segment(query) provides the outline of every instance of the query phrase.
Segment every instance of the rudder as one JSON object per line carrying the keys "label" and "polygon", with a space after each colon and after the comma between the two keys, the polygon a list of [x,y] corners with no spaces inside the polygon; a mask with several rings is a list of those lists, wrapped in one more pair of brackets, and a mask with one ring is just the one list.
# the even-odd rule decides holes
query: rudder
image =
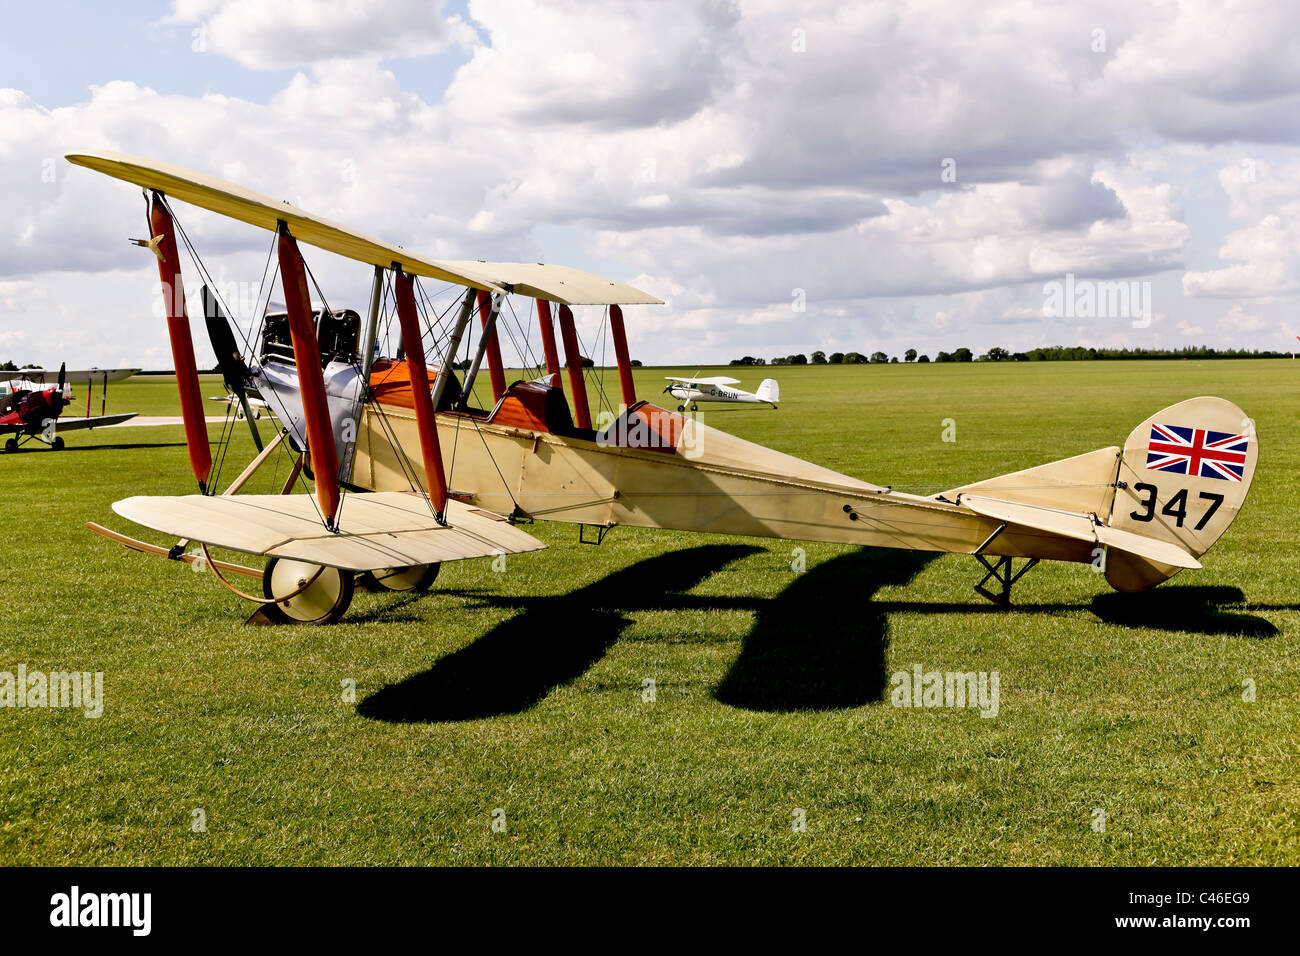
{"label": "rudder", "polygon": [[[1252,420],[1234,403],[1215,397],[1198,397],[1164,408],[1137,426],[1127,438],[1120,459],[1116,494],[1109,522],[1110,527],[1175,544],[1200,558],[1231,525],[1249,492],[1258,456],[1258,440]],[[1143,591],[1173,576],[1180,569],[1109,548],[1106,564],[1106,581],[1119,591]]]}

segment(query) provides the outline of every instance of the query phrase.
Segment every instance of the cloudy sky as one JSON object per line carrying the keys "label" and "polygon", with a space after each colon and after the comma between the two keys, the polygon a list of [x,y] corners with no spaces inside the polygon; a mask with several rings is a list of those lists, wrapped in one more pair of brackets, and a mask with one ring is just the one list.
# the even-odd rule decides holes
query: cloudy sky
{"label": "cloudy sky", "polygon": [[[430,256],[561,262],[630,282],[669,303],[627,310],[633,356],[648,362],[689,364],[795,352],[1099,345],[1210,345],[1289,350],[1300,327],[1300,8],[1274,2],[959,3],[659,2],[336,0],[142,0],[112,5],[50,2],[7,6],[0,58],[0,361],[169,367],[152,256],[124,241],[145,231],[140,191],[62,161],[65,151],[113,148],[224,176]],[[271,236],[178,206],[180,217],[218,281],[259,284]],[[307,253],[332,305],[364,306],[368,268]],[[1071,274],[1077,291],[1123,280],[1134,295],[1126,308],[1060,308],[1048,292]],[[598,316],[580,316],[589,336]]]}

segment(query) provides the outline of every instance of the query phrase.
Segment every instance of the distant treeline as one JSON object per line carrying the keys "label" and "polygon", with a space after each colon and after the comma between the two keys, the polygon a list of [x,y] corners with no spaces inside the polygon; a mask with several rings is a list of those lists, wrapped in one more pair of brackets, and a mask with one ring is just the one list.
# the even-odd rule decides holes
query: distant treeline
{"label": "distant treeline", "polygon": [[[1123,360],[1179,359],[1286,358],[1291,358],[1294,353],[1264,350],[1218,349],[1206,346],[1189,346],[1177,349],[1109,348],[1094,348],[1054,346],[1013,353],[997,346],[978,356],[963,346],[951,352],[939,351],[933,359],[912,349],[905,350],[902,363],[959,362]],[[811,355],[797,354],[766,359],[748,356],[728,361],[730,366],[850,364],[898,364],[900,359],[880,351],[869,354],[856,352],[833,352],[813,351]],[[41,367],[33,364],[18,366],[11,360],[0,364],[0,372]],[[143,370],[138,375],[173,375],[174,370]],[[591,358],[581,356],[582,367],[590,368],[596,365]],[[468,368],[470,363],[466,360],[452,365],[457,369]],[[219,374],[220,368],[213,368],[200,374]],[[643,367],[642,361],[632,360],[631,365],[638,368]]]}
{"label": "distant treeline", "polygon": [[[11,360],[0,363],[0,372],[8,372],[13,371],[20,372],[26,369],[43,369],[43,366],[31,363],[19,366]],[[168,369],[158,369],[154,370],[143,370],[137,373],[137,376],[151,376],[174,375],[174,370]],[[209,370],[198,370],[200,374],[220,374],[220,369],[215,367]]]}
{"label": "distant treeline", "polygon": [[[1013,353],[998,346],[977,357],[970,349],[962,347],[951,352],[938,351],[933,362],[1067,361],[1100,360],[1268,358],[1290,358],[1292,353],[1266,350],[1218,349],[1206,346],[1189,346],[1176,349],[1116,348],[1096,348],[1054,346]],[[848,364],[874,364],[899,363],[900,359],[880,351],[869,354],[856,352],[832,352],[813,351],[811,355],[799,354],[775,357],[770,360],[748,356],[728,362],[733,366]],[[908,348],[901,358],[903,363],[930,363],[930,357]]]}

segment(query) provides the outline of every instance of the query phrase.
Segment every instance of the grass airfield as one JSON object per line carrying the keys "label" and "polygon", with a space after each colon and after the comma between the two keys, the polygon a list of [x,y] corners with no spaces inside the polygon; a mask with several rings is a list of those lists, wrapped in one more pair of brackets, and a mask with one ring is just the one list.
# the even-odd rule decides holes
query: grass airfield
{"label": "grass airfield", "polygon": [[[982,572],[974,558],[617,528],[597,547],[579,543],[573,525],[532,525],[548,549],[510,558],[503,574],[485,560],[446,565],[429,596],[358,594],[343,622],[330,628],[245,627],[251,606],[187,567],[128,551],[85,530],[87,519],[163,543],[111,513],[110,502],[132,494],[192,492],[180,426],[72,432],[62,453],[34,445],[0,458],[0,669],[103,671],[104,716],[89,720],[78,710],[0,709],[0,862],[7,864],[774,864],[1143,865],[1300,863],[1300,678],[1295,422],[1300,412],[1300,363],[1281,360],[784,367],[739,370],[747,390],[768,374],[781,381],[782,407],[701,406],[708,424],[853,475],[922,494],[1118,443],[1146,416],[1181,399],[1209,393],[1233,400],[1257,421],[1261,463],[1243,513],[1195,571],[1138,597],[1114,594],[1087,566],[1040,564],[1015,586],[1016,612],[999,612],[971,591]],[[891,707],[888,675],[919,665],[927,670],[1000,672],[1000,712]],[[109,410],[178,415],[170,379],[140,378],[110,387]],[[221,476],[228,484],[253,453],[242,422]],[[640,369],[638,393],[662,404],[663,369]],[[956,442],[941,441],[945,418],[955,420]],[[248,491],[273,490],[269,473]]]}

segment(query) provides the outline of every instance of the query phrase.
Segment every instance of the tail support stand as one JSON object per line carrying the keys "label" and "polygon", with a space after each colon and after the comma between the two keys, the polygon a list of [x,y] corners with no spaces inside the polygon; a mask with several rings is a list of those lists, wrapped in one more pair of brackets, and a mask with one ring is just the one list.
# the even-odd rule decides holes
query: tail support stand
{"label": "tail support stand", "polygon": [[[985,568],[987,572],[973,590],[1000,608],[1007,609],[1011,607],[1010,596],[1012,585],[1029,570],[1038,563],[1039,559],[1032,558],[1017,572],[1013,572],[1013,562],[1010,556],[999,557],[995,563],[990,563],[983,553],[1009,525],[1004,520],[981,544],[974,552],[975,556]],[[994,594],[983,586],[991,579],[995,579],[1000,586],[1000,593]]]}
{"label": "tail support stand", "polygon": [[[982,554],[976,552],[975,556],[986,569],[987,573],[975,587],[976,592],[997,606],[1006,609],[1012,607],[1010,599],[1012,585],[1040,561],[1036,558],[1031,558],[1017,571],[1013,571],[1012,557],[1006,556],[999,557],[993,564]],[[1000,586],[1000,593],[994,593],[983,586],[991,579],[995,579]]]}

